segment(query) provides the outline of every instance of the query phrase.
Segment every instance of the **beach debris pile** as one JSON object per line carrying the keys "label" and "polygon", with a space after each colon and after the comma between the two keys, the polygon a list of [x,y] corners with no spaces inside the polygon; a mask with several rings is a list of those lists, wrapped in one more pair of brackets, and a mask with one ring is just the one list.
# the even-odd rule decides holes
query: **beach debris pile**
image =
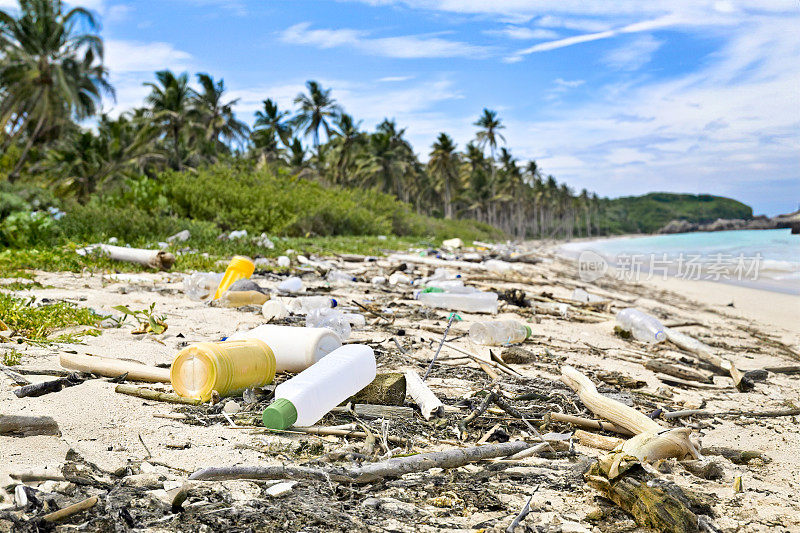
{"label": "beach debris pile", "polygon": [[[688,486],[712,487],[732,478],[735,493],[743,491],[741,473],[749,461],[769,461],[764,454],[746,448],[702,446],[705,419],[745,417],[770,418],[800,416],[797,407],[751,411],[718,411],[681,398],[681,391],[739,394],[754,390],[769,372],[764,369],[740,370],[729,354],[679,330],[687,326],[660,311],[658,303],[642,307],[611,278],[591,285],[562,275],[557,282],[565,292],[555,295],[548,279],[563,264],[520,247],[449,239],[438,249],[415,250],[381,257],[284,255],[272,261],[233,256],[224,272],[185,273],[175,298],[206,313],[232,313],[253,327],[232,328],[228,335],[182,344],[169,365],[151,365],[118,357],[59,350],[59,368],[35,369],[3,364],[0,369],[16,396],[0,409],[0,439],[63,438],[67,428],[21,403],[95,385],[115,391],[114,402],[140,402],[136,412],[186,430],[181,440],[157,443],[137,433],[144,454],[130,455],[125,465],[111,470],[93,462],[71,444],[63,462],[55,467],[33,464],[13,471],[0,506],[0,530],[35,531],[53,524],[71,524],[83,530],[132,529],[219,529],[246,522],[254,527],[394,529],[478,527],[515,530],[536,519],[540,530],[588,531],[592,524],[628,523],[664,531],[719,531],[715,502]],[[156,314],[154,304],[140,312],[116,305],[121,317],[102,322],[120,329],[128,316],[136,319],[139,335],[162,344],[170,314]],[[169,268],[175,260],[160,252],[99,245],[82,250],[157,268]],[[582,515],[547,514],[546,493],[560,490],[576,491],[597,505]],[[615,347],[601,347],[575,337],[566,343],[553,338],[553,323],[598,328]],[[174,453],[192,450],[192,440],[209,433],[223,438],[189,470]],[[643,380],[597,365],[611,353],[646,370],[653,379]],[[510,482],[518,496],[501,501],[493,492],[507,489]],[[316,505],[320,491],[339,502],[332,507]],[[242,450],[256,451],[260,460],[241,460]],[[15,325],[0,322],[0,327],[13,340]],[[583,354],[571,364],[564,363],[569,353]],[[180,232],[169,240],[185,241],[189,232]],[[247,236],[231,231],[227,240]],[[642,390],[655,381],[655,392]],[[264,248],[273,243],[262,234]]]}

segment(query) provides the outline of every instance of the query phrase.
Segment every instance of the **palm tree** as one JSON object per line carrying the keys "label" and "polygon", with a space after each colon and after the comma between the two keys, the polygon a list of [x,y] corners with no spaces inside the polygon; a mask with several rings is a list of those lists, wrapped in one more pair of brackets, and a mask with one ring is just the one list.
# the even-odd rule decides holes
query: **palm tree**
{"label": "palm tree", "polygon": [[236,118],[232,107],[237,103],[238,98],[224,103],[222,98],[225,91],[224,80],[215,81],[210,75],[198,72],[197,76],[201,89],[195,99],[195,105],[199,120],[204,126],[204,141],[208,144],[213,154],[235,142],[244,142],[249,132],[248,126]]}
{"label": "palm tree", "polygon": [[195,92],[189,85],[187,72],[177,76],[169,69],[156,72],[157,83],[149,82],[143,84],[150,88],[151,92],[145,99],[148,109],[148,114],[151,121],[169,141],[171,145],[172,156],[171,165],[178,170],[182,170],[185,158],[184,134],[187,127],[192,128],[196,127],[197,112],[193,105]]}
{"label": "palm tree", "polygon": [[356,122],[350,114],[342,113],[336,119],[336,129],[330,142],[331,148],[331,155],[334,162],[331,183],[347,185],[351,181],[348,170],[354,162],[358,154],[359,148],[362,148],[364,144],[364,134],[360,130],[361,121]]}
{"label": "palm tree", "polygon": [[289,123],[285,120],[288,115],[288,111],[280,111],[277,104],[272,99],[264,99],[263,104],[264,110],[255,112],[256,119],[254,125],[254,132],[265,132],[259,135],[270,135],[274,138],[276,135],[286,147],[291,143],[292,133],[292,129]]}
{"label": "palm tree", "polygon": [[331,90],[322,88],[318,82],[309,80],[306,84],[309,94],[299,93],[293,102],[301,106],[294,120],[298,128],[305,128],[304,135],[312,135],[315,150],[319,148],[319,130],[321,126],[324,130],[326,137],[330,137],[330,126],[328,121],[336,117],[341,111],[340,107],[330,95]]}
{"label": "palm tree", "polygon": [[[495,151],[497,147],[499,139],[505,142],[505,138],[497,131],[505,128],[495,111],[484,108],[483,113],[474,124],[480,128],[476,135],[479,148],[484,149],[487,144],[490,148],[491,160],[491,178],[490,187],[492,199],[496,192],[496,182]],[[494,201],[492,200],[490,215],[490,223],[493,223],[496,217],[496,207]]]}
{"label": "palm tree", "polygon": [[444,211],[444,216],[448,219],[452,218],[452,188],[454,183],[457,178],[459,160],[458,155],[455,151],[455,145],[450,137],[445,133],[440,133],[436,142],[432,145],[432,149],[428,165],[431,175],[437,179],[443,191]]}
{"label": "palm tree", "polygon": [[108,72],[102,64],[103,42],[95,32],[98,26],[92,14],[84,8],[73,8],[66,12],[61,0],[19,0],[19,10],[17,16],[0,9],[0,85],[5,91],[0,108],[0,130],[5,133],[3,150],[21,135],[27,135],[27,141],[9,177],[9,181],[15,181],[33,146],[46,132],[74,119],[81,120],[95,114],[99,103],[104,93],[113,96],[114,92],[108,81]]}

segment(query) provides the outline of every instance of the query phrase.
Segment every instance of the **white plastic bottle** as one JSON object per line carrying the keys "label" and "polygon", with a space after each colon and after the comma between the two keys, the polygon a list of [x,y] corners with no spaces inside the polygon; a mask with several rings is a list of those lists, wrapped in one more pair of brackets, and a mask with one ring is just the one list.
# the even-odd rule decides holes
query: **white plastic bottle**
{"label": "white plastic bottle", "polygon": [[467,294],[457,294],[441,292],[419,292],[416,297],[424,306],[457,311],[484,313],[496,313],[498,306],[498,294],[490,292],[478,292]]}
{"label": "white plastic bottle", "polygon": [[376,377],[376,363],[373,350],[369,346],[352,344],[339,348],[303,372],[276,387],[275,392],[275,401],[265,409],[262,416],[265,427],[280,430],[293,426],[310,426],[317,422],[333,408],[371,383]]}
{"label": "white plastic bottle", "polygon": [[484,345],[493,345],[500,346],[509,344],[522,342],[529,338],[532,332],[530,327],[524,324],[514,320],[496,320],[474,323],[469,330],[469,336],[472,341]]}
{"label": "white plastic bottle", "polygon": [[342,341],[347,340],[351,333],[351,326],[350,322],[340,310],[331,308],[321,308],[310,311],[306,316],[306,327],[313,328],[328,328],[337,334]]}
{"label": "white plastic bottle", "polygon": [[294,293],[299,292],[303,289],[303,285],[302,280],[298,277],[293,276],[286,279],[279,283],[277,287],[277,290],[284,293]]}
{"label": "white plastic bottle", "polygon": [[322,296],[305,296],[291,299],[286,302],[287,309],[294,314],[300,314],[305,315],[316,309],[329,308],[333,308],[337,306],[337,301],[333,298]]}
{"label": "white plastic bottle", "polygon": [[650,343],[657,343],[665,341],[667,337],[664,326],[658,319],[635,308],[627,308],[618,312],[616,316],[617,325],[623,330],[631,332],[634,338],[640,341]]}
{"label": "white plastic bottle", "polygon": [[226,340],[238,340],[252,338],[259,339],[268,345],[275,355],[277,372],[300,372],[314,364],[342,345],[341,340],[334,332],[326,328],[308,328],[265,324],[248,331],[238,332],[231,336]]}

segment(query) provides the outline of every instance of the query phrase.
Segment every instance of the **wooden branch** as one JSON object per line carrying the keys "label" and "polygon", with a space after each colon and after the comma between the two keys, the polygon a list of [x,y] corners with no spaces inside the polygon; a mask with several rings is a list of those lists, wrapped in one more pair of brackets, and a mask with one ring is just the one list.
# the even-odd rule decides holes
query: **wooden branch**
{"label": "wooden branch", "polygon": [[354,468],[342,468],[324,469],[290,466],[247,467],[241,466],[202,469],[192,474],[189,480],[273,479],[300,479],[327,480],[362,484],[377,481],[384,478],[399,477],[405,474],[427,471],[432,468],[455,468],[478,461],[512,455],[532,446],[524,441],[512,441],[510,442],[465,448],[460,448],[396,458],[376,463],[370,463]]}
{"label": "wooden branch", "polygon": [[64,352],[59,355],[61,367],[91,373],[102,376],[115,378],[127,373],[126,380],[149,382],[171,383],[169,368],[160,368],[138,363],[111,358],[86,354],[73,354]]}
{"label": "wooden branch", "polygon": [[[414,417],[414,408],[391,405],[353,404],[352,409],[357,416],[365,418],[395,418],[410,419]],[[351,414],[351,409],[347,407],[335,407],[330,412],[341,414]]]}
{"label": "wooden branch", "polygon": [[73,515],[93,507],[98,503],[98,496],[93,496],[82,501],[59,510],[45,515],[42,519],[46,522],[57,522],[73,516]]}
{"label": "wooden branch", "polygon": [[649,370],[657,373],[661,373],[685,380],[696,381],[703,383],[713,383],[713,374],[699,372],[679,365],[675,365],[662,360],[654,359],[646,362],[644,366]]}
{"label": "wooden branch", "polygon": [[754,385],[750,380],[745,378],[743,373],[737,369],[731,361],[718,355],[708,346],[694,338],[670,328],[665,327],[668,340],[680,348],[696,355],[697,358],[729,374],[733,380],[735,387],[741,392],[745,392],[752,389]]}
{"label": "wooden branch", "polygon": [[607,431],[629,436],[633,436],[632,432],[609,422],[605,422],[556,412],[547,414],[546,416],[549,420],[557,422],[568,423],[582,428]]}
{"label": "wooden branch", "polygon": [[610,451],[624,443],[624,439],[596,434],[582,430],[576,430],[573,436],[581,444],[590,447],[603,450]]}
{"label": "wooden branch", "polygon": [[198,399],[184,398],[174,393],[164,392],[146,388],[137,387],[125,384],[118,384],[114,390],[118,393],[133,396],[148,400],[191,405],[199,405],[203,402]]}
{"label": "wooden branch", "polygon": [[35,417],[29,416],[7,415],[0,415],[0,435],[18,437],[24,437],[36,435],[51,435],[60,436],[61,434],[58,424],[53,418],[46,416]]}
{"label": "wooden branch", "polygon": [[625,476],[608,479],[598,463],[594,463],[585,475],[586,482],[633,516],[639,526],[651,528],[660,532],[689,533],[699,532],[699,518],[691,509],[694,505],[677,485],[658,480],[637,467],[628,471]]}

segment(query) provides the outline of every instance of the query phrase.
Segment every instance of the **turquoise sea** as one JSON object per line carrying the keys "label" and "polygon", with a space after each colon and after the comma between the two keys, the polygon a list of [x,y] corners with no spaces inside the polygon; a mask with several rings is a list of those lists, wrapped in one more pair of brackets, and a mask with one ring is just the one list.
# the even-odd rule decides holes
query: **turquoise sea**
{"label": "turquoise sea", "polygon": [[755,230],[704,232],[637,237],[633,236],[568,243],[560,246],[560,252],[565,255],[583,260],[600,257],[610,265],[616,267],[613,275],[620,277],[627,273],[629,278],[667,275],[691,279],[698,279],[738,284],[763,289],[800,295],[800,235],[791,235],[789,228],[772,230]]}

